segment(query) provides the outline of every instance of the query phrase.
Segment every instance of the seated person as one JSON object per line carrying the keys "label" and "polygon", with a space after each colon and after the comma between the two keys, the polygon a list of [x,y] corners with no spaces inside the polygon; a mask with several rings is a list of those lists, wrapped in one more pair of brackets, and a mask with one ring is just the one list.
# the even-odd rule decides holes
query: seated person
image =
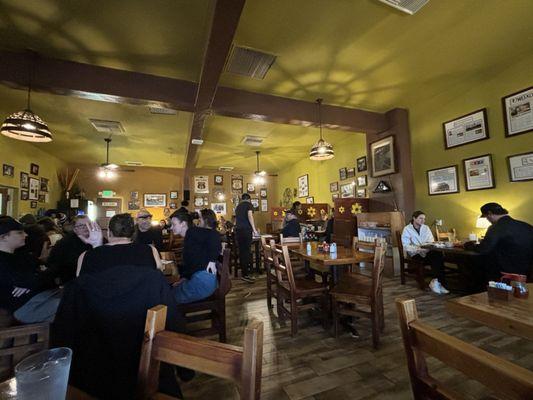
{"label": "seated person", "polygon": [[[109,220],[108,235],[108,243],[98,246],[81,254],[78,260],[77,275],[88,273],[98,273],[118,265],[134,265],[156,269],[162,269],[162,264],[157,250],[154,246],[145,244],[132,242],[132,238],[134,234],[135,230],[133,219],[129,213],[115,215]],[[101,230],[97,223],[90,223],[91,229],[90,233],[98,237],[98,242],[101,244],[103,239]]]}
{"label": "seated person", "polygon": [[162,229],[159,225],[155,226],[152,225],[152,215],[145,209],[141,209],[137,214],[135,231],[135,235],[134,242],[149,245],[153,245],[159,251],[163,251],[163,246]]}
{"label": "seated person", "polygon": [[487,219],[492,225],[489,227],[483,240],[478,244],[471,242],[465,243],[465,249],[477,252],[484,256],[481,260],[485,267],[486,276],[486,280],[499,280],[501,276],[500,272],[505,272],[525,275],[531,278],[533,263],[533,226],[525,222],[516,220],[509,216],[507,210],[497,203],[487,203],[481,207],[481,216]]}
{"label": "seated person", "polygon": [[403,246],[405,250],[411,258],[416,259],[423,260],[425,264],[430,264],[432,272],[434,277],[429,284],[430,289],[435,293],[440,294],[447,294],[450,292],[444,287],[445,283],[444,265],[442,253],[437,251],[431,251],[421,248],[422,245],[434,242],[434,237],[429,227],[425,224],[425,214],[421,211],[415,211],[412,216],[411,223],[404,227],[401,238]]}
{"label": "seated person", "polygon": [[284,238],[285,237],[300,237],[301,230],[300,228],[300,224],[297,216],[291,212],[287,212],[285,219],[286,223],[281,232]]}
{"label": "seated person", "polygon": [[217,288],[217,275],[216,264],[222,249],[220,236],[216,229],[216,215],[212,210],[204,209],[199,213],[200,227],[192,226],[190,214],[177,211],[171,215],[172,227],[174,234],[184,237],[183,250],[183,263],[179,268],[180,280],[174,285],[173,292],[176,300],[179,304],[195,302],[211,296]]}
{"label": "seated person", "polygon": [[302,205],[300,201],[296,201],[294,202],[293,203],[291,209],[287,211],[285,217],[283,221],[283,227],[285,227],[288,223],[289,222],[288,218],[289,214],[293,214],[293,215],[297,216],[301,213],[302,207]]}
{"label": "seated person", "polygon": [[14,317],[19,321],[24,324],[43,322],[51,322],[54,318],[60,299],[61,293],[55,286],[52,279],[47,273],[40,270],[38,260],[27,253],[15,253],[15,250],[25,245],[26,234],[21,224],[11,217],[3,216],[0,219],[0,306],[14,313]]}
{"label": "seated person", "polygon": [[57,242],[63,238],[62,231],[56,224],[52,218],[48,217],[43,217],[38,221],[38,225],[42,227],[46,234],[50,242],[50,246],[53,247]]}

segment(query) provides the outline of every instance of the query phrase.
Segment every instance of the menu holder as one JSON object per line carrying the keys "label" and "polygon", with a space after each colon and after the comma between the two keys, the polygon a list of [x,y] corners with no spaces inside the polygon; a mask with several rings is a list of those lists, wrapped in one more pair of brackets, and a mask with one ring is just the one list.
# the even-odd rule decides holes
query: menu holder
{"label": "menu holder", "polygon": [[489,300],[504,301],[508,301],[511,299],[513,295],[513,291],[508,291],[506,290],[493,287],[487,286],[487,292]]}

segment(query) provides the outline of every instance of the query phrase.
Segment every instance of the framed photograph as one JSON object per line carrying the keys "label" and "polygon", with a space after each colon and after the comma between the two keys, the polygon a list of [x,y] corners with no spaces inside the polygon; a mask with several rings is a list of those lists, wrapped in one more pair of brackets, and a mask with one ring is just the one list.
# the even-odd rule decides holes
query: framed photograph
{"label": "framed photograph", "polygon": [[178,191],[170,191],[170,199],[178,199]]}
{"label": "framed photograph", "polygon": [[341,198],[347,198],[354,197],[354,191],[355,185],[352,183],[346,183],[348,184],[344,184],[340,185],[340,194]]}
{"label": "framed photograph", "polygon": [[530,153],[525,153],[513,155],[507,157],[510,179],[511,182],[517,182],[533,180],[533,152],[528,152]]}
{"label": "framed photograph", "polygon": [[195,208],[204,207],[208,207],[209,205],[209,201],[207,196],[196,196],[194,200],[194,204]]}
{"label": "framed photograph", "polygon": [[482,140],[488,139],[489,137],[486,108],[484,108],[443,123],[443,128],[445,144],[445,149],[451,148]]}
{"label": "framed photograph", "polygon": [[39,191],[40,187],[40,182],[38,179],[34,178],[29,178],[29,200],[38,200]]}
{"label": "framed photograph", "polygon": [[138,200],[139,196],[139,192],[137,191],[134,191],[130,192],[130,198],[133,200]]}
{"label": "framed photograph", "polygon": [[166,207],[166,194],[162,193],[164,194],[144,194],[144,207]]}
{"label": "framed photograph", "polygon": [[463,160],[464,171],[465,175],[465,185],[467,191],[495,188],[495,183],[491,155],[488,154],[477,157]]}
{"label": "framed photograph", "polygon": [[130,199],[130,201],[128,203],[128,210],[139,210],[140,208],[140,202],[137,200],[139,199]]}
{"label": "framed photograph", "polygon": [[260,191],[260,197],[263,198],[267,198],[267,189],[265,188],[261,188]]}
{"label": "framed photograph", "polygon": [[242,176],[232,176],[232,190],[241,192],[242,194],[243,188],[243,180]]}
{"label": "framed photograph", "polygon": [[375,177],[392,174],[396,172],[394,146],[394,136],[391,135],[380,140],[372,143],[370,145],[372,161],[372,176]]}
{"label": "framed photograph", "polygon": [[457,165],[454,165],[426,171],[427,172],[428,186],[428,195],[437,195],[455,193],[459,192],[458,180]]}
{"label": "framed photograph", "polygon": [[39,194],[38,198],[38,202],[43,203],[45,202],[45,195],[43,194]]}
{"label": "framed photograph", "polygon": [[20,172],[20,188],[23,189],[29,189],[29,176],[28,174],[24,172]]}
{"label": "framed photograph", "polygon": [[357,186],[367,186],[367,175],[362,175],[357,177]]}
{"label": "framed photograph", "polygon": [[202,176],[194,176],[194,189],[195,193],[209,193],[209,187],[208,183],[209,177],[205,175],[200,175]]}
{"label": "framed photograph", "polygon": [[48,192],[48,190],[49,180],[46,178],[40,178],[40,191],[43,192]]}
{"label": "framed photograph", "polygon": [[15,177],[14,176],[14,167],[10,165],[6,164],[3,164],[3,176]]}
{"label": "framed photograph", "polygon": [[255,193],[255,184],[253,183],[247,183],[247,193],[252,194],[250,193]]}
{"label": "framed photograph", "polygon": [[37,201],[31,201],[30,203],[30,207],[33,208],[37,208]]}
{"label": "framed photograph", "polygon": [[334,203],[334,200],[339,198],[339,193],[333,193],[332,196],[332,200]]}
{"label": "framed photograph", "polygon": [[251,202],[255,211],[259,211],[259,199],[255,198],[253,198],[252,197]]}
{"label": "framed photograph", "polygon": [[306,203],[309,204],[314,204],[314,197],[307,197],[306,199]]}
{"label": "framed photograph", "polygon": [[357,189],[356,193],[356,197],[359,198],[366,198],[367,196],[367,190],[364,188],[360,189]]}
{"label": "framed photograph", "polygon": [[355,177],[355,167],[351,168],[347,168],[347,178],[351,178]]}
{"label": "framed photograph", "polygon": [[214,175],[214,185],[218,185],[219,186],[223,185],[224,177],[223,175]]}
{"label": "framed photograph", "polygon": [[340,169],[339,170],[339,180],[342,180],[340,181],[347,179],[347,168],[345,167]]}
{"label": "framed photograph", "polygon": [[224,202],[216,202],[218,203],[213,203],[211,204],[211,208],[216,214],[225,215],[226,215],[227,211],[226,210],[226,203]]}
{"label": "framed photograph", "polygon": [[515,93],[509,95],[502,98],[502,103],[506,137],[508,137],[533,131],[533,86]]}
{"label": "framed photograph", "polygon": [[28,200],[29,198],[29,194],[28,190],[21,190],[20,193],[20,199],[23,200]]}
{"label": "framed photograph", "polygon": [[309,178],[307,173],[306,175],[300,176],[298,179],[298,197],[308,197],[309,195]]}
{"label": "framed photograph", "polygon": [[261,212],[268,212],[268,200],[266,199],[261,199],[260,203],[261,205]]}
{"label": "framed photograph", "polygon": [[30,173],[33,175],[39,175],[39,165],[32,163],[30,165]]}
{"label": "framed photograph", "polygon": [[177,209],[177,203],[175,202],[170,202],[169,205],[170,209]]}
{"label": "framed photograph", "polygon": [[367,160],[366,156],[362,156],[364,157],[357,158],[356,162],[357,166],[357,172],[363,172],[367,170]]}
{"label": "framed photograph", "polygon": [[332,193],[334,192],[338,192],[339,188],[338,190],[338,182],[333,182],[331,183],[330,184],[330,192]]}

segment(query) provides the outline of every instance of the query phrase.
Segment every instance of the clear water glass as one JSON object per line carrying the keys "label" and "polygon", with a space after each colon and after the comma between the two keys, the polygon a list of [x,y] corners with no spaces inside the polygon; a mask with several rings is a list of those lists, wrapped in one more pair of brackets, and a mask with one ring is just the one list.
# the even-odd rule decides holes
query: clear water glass
{"label": "clear water glass", "polygon": [[15,368],[15,372],[17,393],[17,399],[24,400],[65,400],[67,391],[69,373],[72,356],[72,350],[67,347],[46,350],[30,356],[21,361]]}

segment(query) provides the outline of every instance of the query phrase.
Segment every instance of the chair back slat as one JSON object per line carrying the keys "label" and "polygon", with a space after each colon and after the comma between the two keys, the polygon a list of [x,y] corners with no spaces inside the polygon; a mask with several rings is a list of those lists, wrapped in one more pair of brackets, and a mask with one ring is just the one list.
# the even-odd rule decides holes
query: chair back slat
{"label": "chair back slat", "polygon": [[487,352],[479,348],[440,331],[425,324],[418,319],[415,300],[396,300],[405,350],[407,355],[408,367],[415,399],[423,398],[428,395],[443,398],[458,398],[456,393],[447,389],[442,383],[429,376],[423,353],[430,355],[483,384],[495,392],[509,399],[533,399],[533,372]]}
{"label": "chair back slat", "polygon": [[375,243],[374,256],[373,266],[372,273],[372,285],[374,296],[378,296],[377,295],[382,286],[383,273],[385,265],[386,243],[384,239],[378,238]]}
{"label": "chair back slat", "polygon": [[289,251],[287,246],[281,246],[281,249],[277,246],[273,248],[273,255],[274,265],[276,270],[278,282],[281,284],[284,282],[289,284],[291,291],[295,291],[296,289],[294,275],[290,258]]}
{"label": "chair back slat", "polygon": [[398,245],[398,249],[400,262],[402,265],[405,264],[405,256],[404,249],[401,237],[402,237],[402,233],[401,231],[397,231],[395,232]]}
{"label": "chair back slat", "polygon": [[222,255],[222,263],[218,263],[217,267],[217,271],[218,287],[215,293],[215,297],[219,299],[219,300],[223,300],[227,294],[231,289],[230,267],[231,257],[231,252],[229,248],[224,248]]}
{"label": "chair back slat", "polygon": [[299,243],[302,244],[303,242],[301,234],[299,237],[284,237],[283,234],[280,234],[280,245],[291,244]]}

